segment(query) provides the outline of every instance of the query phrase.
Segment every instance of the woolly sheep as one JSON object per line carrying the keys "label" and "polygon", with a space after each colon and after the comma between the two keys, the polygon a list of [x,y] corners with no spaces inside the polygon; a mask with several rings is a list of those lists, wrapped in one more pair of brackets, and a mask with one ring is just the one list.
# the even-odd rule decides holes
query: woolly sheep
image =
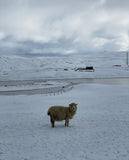
{"label": "woolly sheep", "polygon": [[47,113],[50,117],[50,121],[53,128],[54,128],[54,125],[55,121],[60,121],[65,120],[65,126],[67,126],[68,128],[69,124],[69,119],[72,119],[75,114],[76,114],[77,108],[77,104],[73,103],[69,104],[69,107],[59,106],[53,106],[49,108]]}

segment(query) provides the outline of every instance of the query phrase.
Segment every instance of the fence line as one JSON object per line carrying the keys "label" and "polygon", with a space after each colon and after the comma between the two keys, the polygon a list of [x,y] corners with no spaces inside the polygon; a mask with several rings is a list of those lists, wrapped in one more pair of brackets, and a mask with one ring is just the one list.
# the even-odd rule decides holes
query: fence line
{"label": "fence line", "polygon": [[53,87],[47,88],[32,89],[24,90],[16,90],[4,91],[0,91],[0,95],[28,95],[39,94],[52,95],[50,94],[55,95],[56,93],[59,94],[63,94],[61,93],[66,92],[72,89],[73,87],[72,83],[70,83],[64,86]]}

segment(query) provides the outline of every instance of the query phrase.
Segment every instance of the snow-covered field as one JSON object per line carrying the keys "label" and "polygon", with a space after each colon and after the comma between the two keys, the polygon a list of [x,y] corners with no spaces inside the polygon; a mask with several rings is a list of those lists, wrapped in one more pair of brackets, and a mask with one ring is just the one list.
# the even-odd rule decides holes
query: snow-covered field
{"label": "snow-covered field", "polygon": [[[129,76],[129,68],[126,64],[126,53],[115,53],[109,54],[105,52],[94,55],[57,57],[47,57],[29,58],[14,56],[0,56],[0,160],[61,160],[112,160],[129,160]],[[51,128],[49,117],[47,115],[48,108],[52,105],[67,105],[72,102],[78,103],[78,108],[77,113],[74,118],[70,122],[70,127],[65,127],[63,122],[55,122],[55,128]],[[87,66],[92,66],[95,68],[95,72],[82,72],[73,70],[78,67],[85,67]]]}
{"label": "snow-covered field", "polygon": [[[71,159],[78,160],[129,160],[129,85],[112,85],[90,84],[81,84],[76,86],[70,91],[62,94],[48,95],[28,95],[4,96],[0,96],[0,160],[49,160],[53,159],[60,160],[67,160]],[[66,105],[72,102],[78,103],[78,108],[77,113],[74,118],[70,122],[70,127],[65,127],[63,122],[56,122],[55,128],[51,128],[51,127],[47,113],[49,106],[53,105]]]}
{"label": "snow-covered field", "polygon": [[[121,78],[129,77],[129,66],[127,66],[126,61],[126,52],[112,52],[114,53],[102,52],[104,53],[100,53],[89,55],[75,55],[71,56],[51,57],[23,57],[11,55],[12,56],[7,56],[1,55],[0,58],[0,92],[3,91],[12,91],[19,90],[21,91],[26,90],[37,89],[42,90],[40,89],[46,88],[45,93],[49,93],[50,92],[48,88],[51,88],[56,87],[55,92],[56,92],[61,89],[60,88],[56,88],[59,87],[70,85],[71,81],[73,84],[75,81],[79,81],[76,83],[82,83],[84,78],[92,78],[92,82],[94,79],[107,78],[114,78],[123,77]],[[78,71],[75,70],[78,68],[84,68],[87,66],[93,66],[95,70],[94,72]]]}
{"label": "snow-covered field", "polygon": [[[121,77],[129,77],[129,69],[126,64],[126,53],[124,52],[116,52],[112,53],[104,52],[105,53],[101,53],[90,55],[79,55],[60,57],[45,57],[29,58],[14,56],[0,56],[0,81],[5,80],[20,80],[41,79],[52,78],[50,79],[57,78],[61,79],[68,78],[100,78]],[[95,68],[95,72],[80,72],[73,70],[76,68],[81,67],[85,67],[88,66],[92,66]]]}

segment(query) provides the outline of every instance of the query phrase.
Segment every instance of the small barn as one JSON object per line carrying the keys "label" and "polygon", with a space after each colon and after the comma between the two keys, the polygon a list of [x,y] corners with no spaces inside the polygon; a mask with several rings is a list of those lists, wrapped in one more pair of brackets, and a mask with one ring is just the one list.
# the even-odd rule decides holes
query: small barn
{"label": "small barn", "polygon": [[81,71],[94,72],[95,70],[93,66],[87,66],[84,68],[75,68],[75,71]]}

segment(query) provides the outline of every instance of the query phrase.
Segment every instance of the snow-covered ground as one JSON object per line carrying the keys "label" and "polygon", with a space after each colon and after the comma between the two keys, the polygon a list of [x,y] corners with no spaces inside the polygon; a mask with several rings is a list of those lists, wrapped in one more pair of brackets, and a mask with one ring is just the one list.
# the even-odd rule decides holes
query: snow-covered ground
{"label": "snow-covered ground", "polygon": [[[74,84],[73,80],[77,79],[88,78],[94,78],[92,79],[99,78],[110,78],[125,77],[129,77],[129,68],[126,63],[126,52],[112,52],[114,53],[102,52],[104,53],[100,53],[88,55],[78,55],[59,57],[36,57],[32,58],[16,56],[12,55],[11,56],[7,56],[1,55],[0,58],[0,91],[20,90],[41,89],[41,88],[60,87],[68,85],[71,81],[67,79],[72,79],[71,83],[72,81]],[[93,66],[95,70],[94,72],[79,71],[75,71],[77,67],[78,68],[84,68],[87,66]],[[50,91],[46,91],[44,92],[48,92]],[[82,79],[81,82],[82,84]]]}
{"label": "snow-covered ground", "polygon": [[[100,53],[91,55],[79,55],[60,57],[45,57],[29,58],[14,56],[0,56],[0,81],[5,80],[19,80],[44,79],[57,78],[61,79],[68,78],[100,78],[121,77],[129,77],[129,67],[127,67],[126,62],[126,53],[124,52],[115,52],[111,53],[105,52],[104,53]],[[73,69],[80,67],[85,67],[88,66],[92,66],[95,68],[95,72],[82,72],[76,71]]]}
{"label": "snow-covered ground", "polygon": [[[129,160],[129,85],[114,85],[92,84],[81,84],[77,85],[71,90],[62,94],[45,95],[27,95],[5,96],[0,96],[0,160],[49,160],[53,159],[60,160],[67,160],[71,159],[78,160]],[[70,127],[65,127],[63,122],[56,122],[55,128],[51,128],[49,117],[47,113],[49,106],[54,105],[67,105],[72,102],[78,103],[78,108],[77,113],[74,118],[70,122]]]}
{"label": "snow-covered ground", "polygon": [[[0,56],[0,160],[53,160],[67,160],[71,159],[78,160],[129,160],[129,93],[129,68],[126,64],[126,53],[115,53],[110,54],[106,52],[93,55],[57,57],[45,57],[29,58],[14,56]],[[72,102],[78,103],[78,108],[77,113],[74,118],[70,121],[70,127],[65,127],[63,122],[56,122],[56,128],[51,128],[49,117],[47,115],[48,108],[52,105],[67,105]],[[85,67],[88,66],[92,66],[95,68],[95,72],[82,72],[76,71],[73,69],[80,67]]]}

